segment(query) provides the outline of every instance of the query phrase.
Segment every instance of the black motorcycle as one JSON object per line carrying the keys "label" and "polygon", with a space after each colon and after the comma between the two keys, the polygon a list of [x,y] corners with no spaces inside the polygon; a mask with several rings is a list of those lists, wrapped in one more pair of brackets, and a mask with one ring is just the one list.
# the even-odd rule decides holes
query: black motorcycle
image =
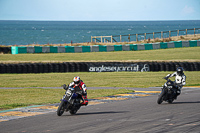
{"label": "black motorcycle", "polygon": [[177,95],[177,91],[176,93],[177,88],[174,82],[167,78],[162,78],[164,79],[168,80],[167,81],[161,89],[162,89],[162,91],[158,97],[157,103],[160,104],[164,101],[169,102],[167,103],[171,103],[176,99]]}
{"label": "black motorcycle", "polygon": [[70,87],[62,87],[66,90],[65,94],[61,100],[61,104],[60,102],[58,109],[57,110],[57,115],[60,116],[64,113],[65,110],[66,112],[69,111],[72,115],[76,114],[78,110],[79,110],[81,106],[80,101],[81,103],[82,98],[81,93],[83,92],[75,92],[74,88]]}

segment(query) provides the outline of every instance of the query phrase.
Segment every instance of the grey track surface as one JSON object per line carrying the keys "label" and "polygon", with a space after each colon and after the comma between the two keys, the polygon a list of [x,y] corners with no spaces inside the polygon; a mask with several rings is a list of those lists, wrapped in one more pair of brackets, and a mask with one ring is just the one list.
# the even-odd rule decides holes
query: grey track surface
{"label": "grey track surface", "polygon": [[[77,115],[70,115],[67,111],[60,117],[56,115],[56,112],[40,115],[18,119],[10,120],[11,121],[0,122],[0,133],[19,133],[23,132],[32,133],[42,133],[46,132],[51,133],[58,133],[63,132],[68,133],[76,133],[80,132],[93,133],[155,133],[167,132],[172,133],[200,133],[200,88],[183,88],[182,93],[178,98],[173,104],[163,103],[160,106],[156,103],[158,95],[152,95],[147,97],[143,97],[120,101],[114,101],[102,104],[94,105],[83,107],[78,111]],[[158,88],[145,88],[148,90],[161,90]],[[145,90],[145,89],[133,88],[136,90]]]}

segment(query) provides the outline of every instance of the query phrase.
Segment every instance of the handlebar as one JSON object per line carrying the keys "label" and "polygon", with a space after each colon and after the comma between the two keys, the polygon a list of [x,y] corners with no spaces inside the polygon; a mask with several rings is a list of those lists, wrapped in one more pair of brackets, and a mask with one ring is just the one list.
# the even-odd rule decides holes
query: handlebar
{"label": "handlebar", "polygon": [[168,81],[173,82],[168,78],[170,77],[165,77],[161,78],[164,79]]}
{"label": "handlebar", "polygon": [[64,90],[67,90],[68,88],[69,87],[65,84],[64,84],[60,87],[63,87]]}

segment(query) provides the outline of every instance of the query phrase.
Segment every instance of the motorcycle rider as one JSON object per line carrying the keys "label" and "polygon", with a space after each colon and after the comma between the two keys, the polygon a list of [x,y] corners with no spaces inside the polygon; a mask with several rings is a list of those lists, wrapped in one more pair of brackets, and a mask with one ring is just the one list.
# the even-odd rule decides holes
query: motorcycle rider
{"label": "motorcycle rider", "polygon": [[176,76],[175,78],[174,85],[175,83],[176,92],[176,96],[175,100],[179,94],[180,96],[181,90],[181,89],[186,83],[186,77],[183,72],[183,68],[182,67],[178,67],[176,72],[175,72],[172,74],[168,74],[165,78],[165,79],[169,79],[168,78]]}
{"label": "motorcycle rider", "polygon": [[87,91],[85,90],[87,90],[86,86],[82,80],[81,80],[79,76],[77,76],[73,78],[73,82],[71,82],[67,87],[64,83],[63,88],[66,90],[70,87],[74,88],[75,91],[82,91],[82,99],[83,101],[80,105],[82,106],[83,105],[87,106],[88,102],[87,95]]}

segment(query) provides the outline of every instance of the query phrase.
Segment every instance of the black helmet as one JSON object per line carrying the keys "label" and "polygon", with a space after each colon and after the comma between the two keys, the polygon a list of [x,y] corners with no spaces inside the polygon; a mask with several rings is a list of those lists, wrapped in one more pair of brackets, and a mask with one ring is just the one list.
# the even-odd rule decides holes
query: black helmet
{"label": "black helmet", "polygon": [[177,74],[181,76],[183,73],[183,68],[182,67],[178,67],[177,70]]}

